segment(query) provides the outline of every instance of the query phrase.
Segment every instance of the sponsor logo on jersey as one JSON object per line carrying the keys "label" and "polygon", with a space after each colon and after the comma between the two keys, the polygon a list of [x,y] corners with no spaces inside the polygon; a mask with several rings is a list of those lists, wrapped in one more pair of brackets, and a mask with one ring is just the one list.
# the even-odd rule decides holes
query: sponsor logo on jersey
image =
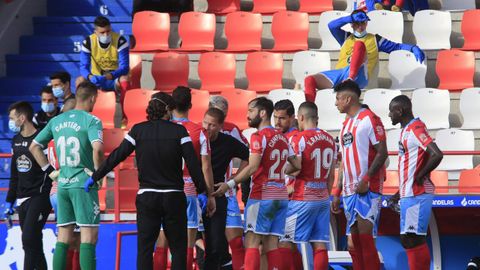
{"label": "sponsor logo on jersey", "polygon": [[32,166],[32,161],[25,155],[20,155],[22,156],[18,157],[16,161],[17,167],[18,172],[24,173],[29,172]]}
{"label": "sponsor logo on jersey", "polygon": [[345,134],[342,138],[342,142],[343,146],[348,146],[352,144],[354,139],[354,137],[352,133],[349,132]]}

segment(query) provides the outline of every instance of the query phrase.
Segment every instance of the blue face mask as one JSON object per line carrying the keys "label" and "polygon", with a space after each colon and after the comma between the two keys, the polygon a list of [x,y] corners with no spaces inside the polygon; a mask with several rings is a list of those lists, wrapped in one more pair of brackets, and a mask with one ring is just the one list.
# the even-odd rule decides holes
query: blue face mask
{"label": "blue face mask", "polygon": [[367,32],[366,30],[365,30],[361,32],[353,31],[354,36],[358,38],[362,38],[366,36]]}
{"label": "blue face mask", "polygon": [[41,108],[44,112],[49,113],[53,112],[55,109],[55,104],[53,103],[46,103],[42,102],[41,107]]}
{"label": "blue face mask", "polygon": [[17,126],[16,125],[14,120],[9,120],[9,128],[12,132],[17,133],[19,133],[21,129],[21,127]]}
{"label": "blue face mask", "polygon": [[53,93],[56,98],[63,98],[64,96],[64,92],[62,88],[60,87],[55,87],[57,88],[52,88]]}

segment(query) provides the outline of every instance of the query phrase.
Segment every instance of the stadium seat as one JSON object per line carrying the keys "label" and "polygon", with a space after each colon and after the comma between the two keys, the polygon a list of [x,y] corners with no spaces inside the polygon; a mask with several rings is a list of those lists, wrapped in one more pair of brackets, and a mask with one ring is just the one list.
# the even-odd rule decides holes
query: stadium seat
{"label": "stadium seat", "polygon": [[[320,50],[325,51],[336,51],[340,50],[340,45],[336,39],[332,35],[328,27],[328,23],[335,19],[346,16],[350,16],[350,13],[342,11],[326,11],[321,14],[319,20],[318,30],[322,42]],[[349,32],[353,32],[352,27],[348,24],[341,28]]]}
{"label": "stadium seat", "polygon": [[257,129],[255,128],[247,128],[242,131],[242,135],[246,138],[249,143],[250,143],[251,135],[257,131]]}
{"label": "stadium seat", "polygon": [[366,91],[364,96],[363,103],[368,105],[375,114],[381,118],[383,124],[385,129],[399,128],[399,125],[393,126],[391,120],[388,116],[389,112],[389,105],[391,100],[395,97],[401,95],[401,91],[397,90],[383,89],[378,88],[376,89],[371,89]]}
{"label": "stadium seat", "polygon": [[251,91],[239,89],[232,89],[230,90],[222,91],[220,95],[227,99],[229,106],[229,111],[227,116],[226,121],[234,123],[242,130],[248,127],[247,119],[248,103],[255,98],[256,98],[257,94],[255,91]]}
{"label": "stadium seat", "polygon": [[310,14],[318,14],[326,11],[330,11],[333,10],[333,1],[331,0],[299,0],[299,3],[300,7],[298,11],[302,12],[306,12]]}
{"label": "stadium seat", "polygon": [[441,90],[432,88],[422,88],[413,91],[412,96],[412,102],[413,112],[415,116],[420,118],[426,125],[428,129],[432,129],[449,128],[450,126],[449,122],[450,104],[450,96],[448,91]]}
{"label": "stadium seat", "polygon": [[238,11],[240,10],[240,0],[207,0],[208,4],[208,8],[207,11],[208,13],[221,14],[226,14]]}
{"label": "stadium seat", "polygon": [[137,89],[129,90],[126,94],[124,107],[125,113],[128,118],[128,122],[127,129],[129,129],[135,124],[146,120],[146,109],[150,100],[151,96],[158,91],[151,90]]}
{"label": "stadium seat", "polygon": [[199,12],[186,12],[181,15],[178,27],[178,32],[181,39],[182,40],[180,48],[174,49],[180,51],[214,51],[214,41],[216,26],[216,19],[214,14],[203,13]]}
{"label": "stadium seat", "polygon": [[383,194],[386,195],[392,195],[396,193],[399,189],[399,177],[398,170],[387,170],[386,178],[384,183],[383,184]]}
{"label": "stadium seat", "polygon": [[435,170],[431,172],[430,177],[432,181],[435,186],[435,194],[448,194],[449,192],[449,187],[448,172],[446,171],[439,170]]}
{"label": "stadium seat", "polygon": [[[390,152],[398,152],[399,150],[399,144],[401,129],[394,129],[387,131],[386,142],[387,146],[387,150]],[[396,155],[389,155],[389,163],[387,169],[388,170],[398,170],[398,154],[394,154]]]}
{"label": "stadium seat", "polygon": [[135,38],[135,47],[131,50],[137,52],[160,51],[167,51],[169,48],[168,41],[170,30],[170,15],[167,13],[162,13],[151,11],[141,11],[136,13],[135,13],[132,24],[132,31]]}
{"label": "stadium seat", "polygon": [[[474,140],[474,135],[473,131],[468,131],[456,129],[442,129],[437,132],[435,141],[441,151],[473,151],[475,143]],[[472,155],[444,155],[443,160],[436,169],[439,170],[456,171],[466,169],[473,169],[473,159]]]}
{"label": "stadium seat", "polygon": [[464,11],[461,26],[461,31],[464,38],[464,44],[462,48],[463,50],[467,50],[476,51],[480,50],[480,35],[477,33],[480,33],[480,24],[478,23],[480,20],[480,10],[476,9],[471,10]]}
{"label": "stadium seat", "polygon": [[305,96],[304,92],[300,90],[282,89],[276,89],[269,92],[268,97],[274,104],[279,101],[282,100],[287,99],[291,101],[294,105],[295,110],[295,114],[297,113],[301,103],[305,102]]}
{"label": "stadium seat", "polygon": [[418,46],[422,49],[427,50],[446,49],[450,49],[450,36],[452,28],[451,17],[450,12],[433,10],[422,10],[416,12],[413,21],[413,30]]}
{"label": "stadium seat", "polygon": [[107,178],[103,178],[100,182],[100,187],[98,190],[98,198],[100,211],[103,212],[106,210],[106,205],[107,187]]}
{"label": "stadium seat", "polygon": [[138,175],[138,171],[135,169],[125,170],[121,170],[117,168],[115,171],[115,196],[114,201],[115,207],[121,212],[135,212],[136,210],[135,202],[137,193],[139,186]]}
{"label": "stadium seat", "polygon": [[271,29],[274,40],[274,47],[270,51],[288,52],[308,49],[309,18],[307,13],[291,11],[279,11],[273,15]]}
{"label": "stadium seat", "polygon": [[480,105],[479,107],[480,101],[480,88],[470,88],[462,91],[460,98],[460,111],[463,117],[463,122],[462,129],[480,129]]}
{"label": "stadium seat", "polygon": [[201,90],[207,90],[213,93],[218,93],[223,90],[235,88],[234,84],[236,73],[236,63],[235,54],[216,52],[201,53],[198,68],[198,74],[201,81]]}
{"label": "stadium seat", "polygon": [[383,37],[389,40],[393,41],[397,43],[402,43],[404,28],[403,14],[400,12],[396,12],[385,10],[375,10],[367,13],[370,19],[367,28],[367,32],[374,34],[378,34]]}
{"label": "stadium seat", "polygon": [[336,95],[333,91],[333,89],[325,89],[323,90],[317,91],[315,102],[318,108],[319,121],[318,122],[318,128],[331,131],[332,130],[340,130],[345,119],[346,115],[339,112],[335,105]]}
{"label": "stadium seat", "polygon": [[261,44],[263,24],[261,15],[249,12],[244,12],[240,11],[227,14],[224,29],[228,45],[224,51],[238,52],[251,51],[257,51],[261,50]]}
{"label": "stadium seat", "polygon": [[458,11],[461,10],[472,10],[476,9],[476,1],[474,0],[460,0],[462,1],[456,0],[442,0],[441,2],[442,10]]}
{"label": "stadium seat", "polygon": [[459,193],[464,194],[480,194],[480,181],[479,183],[480,175],[480,170],[476,169],[472,169],[468,170],[464,170],[460,173],[458,189]]}
{"label": "stadium seat", "polygon": [[102,121],[103,128],[114,128],[114,119],[116,103],[115,91],[98,91],[97,99],[92,113],[94,115],[101,119]]}
{"label": "stadium seat", "polygon": [[456,49],[444,50],[438,52],[436,64],[436,71],[440,81],[438,88],[441,89],[446,89],[452,91],[457,91],[472,87],[474,85],[473,81],[475,70],[475,57],[474,52],[468,51],[463,51]]}
{"label": "stadium seat", "polygon": [[249,84],[247,89],[252,90],[259,92],[265,93],[273,89],[282,88],[283,64],[283,59],[282,54],[266,52],[255,52],[248,54],[245,66],[245,71]]}
{"label": "stadium seat", "polygon": [[132,89],[141,88],[141,83],[142,65],[142,61],[141,54],[130,53],[129,56],[130,76],[130,86]]}
{"label": "stadium seat", "polygon": [[388,69],[392,82],[391,89],[407,89],[424,88],[426,85],[425,78],[427,70],[426,62],[422,63],[419,63],[411,52],[404,50],[398,50],[390,53],[389,56]]}
{"label": "stadium seat", "polygon": [[110,154],[113,150],[119,146],[123,140],[125,136],[126,131],[123,130],[118,128],[113,128],[109,129],[104,129],[103,131],[104,145],[104,151],[106,155]]}
{"label": "stadium seat", "polygon": [[326,52],[310,51],[302,51],[294,54],[292,64],[292,72],[294,77],[297,84],[300,84],[302,90],[304,87],[304,81],[305,77],[311,75],[316,74],[322,71],[331,70],[330,54]]}
{"label": "stadium seat", "polygon": [[271,14],[279,11],[283,11],[286,10],[286,0],[253,0],[253,10],[252,12],[256,13]]}
{"label": "stadium seat", "polygon": [[170,92],[178,86],[188,86],[189,68],[189,59],[188,54],[181,54],[173,52],[164,52],[155,54],[153,58],[151,71],[153,78],[155,81],[155,89]]}
{"label": "stadium seat", "polygon": [[209,92],[200,90],[193,90],[191,91],[192,99],[192,107],[190,111],[189,112],[189,119],[193,122],[197,123],[201,123],[204,117],[204,115],[208,107],[210,96]]}

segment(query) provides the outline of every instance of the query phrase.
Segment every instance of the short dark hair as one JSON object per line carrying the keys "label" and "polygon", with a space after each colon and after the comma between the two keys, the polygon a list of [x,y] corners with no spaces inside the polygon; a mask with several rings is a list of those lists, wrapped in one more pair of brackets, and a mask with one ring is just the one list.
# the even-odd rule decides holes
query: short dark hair
{"label": "short dark hair", "polygon": [[179,86],[174,89],[174,90],[172,94],[172,97],[175,102],[176,109],[180,112],[186,112],[192,107],[191,98],[192,100],[191,90],[190,88],[183,86]]}
{"label": "short dark hair", "polygon": [[316,104],[312,102],[306,101],[301,104],[299,108],[299,112],[301,111],[305,113],[303,114],[306,118],[307,119],[314,119],[314,120],[318,119],[318,108]]}
{"label": "short dark hair", "polygon": [[392,105],[394,103],[400,105],[401,108],[406,111],[411,111],[412,109],[412,103],[409,97],[405,95],[401,95],[394,97],[391,101]]}
{"label": "short dark hair", "polygon": [[253,103],[254,103],[253,107],[258,109],[259,110],[265,110],[267,114],[267,118],[270,119],[272,115],[274,106],[273,107],[273,102],[269,99],[265,97],[257,97],[249,102],[249,105]]}
{"label": "short dark hair", "polygon": [[355,93],[359,98],[361,95],[361,90],[358,84],[352,80],[346,80],[334,87],[334,92],[338,92],[349,91]]}
{"label": "short dark hair", "polygon": [[10,105],[8,109],[8,113],[9,113],[13,110],[15,110],[16,114],[19,115],[24,115],[27,119],[27,120],[31,122],[32,121],[34,112],[33,113],[33,108],[30,103],[29,103],[25,101],[19,101]]}
{"label": "short dark hair", "polygon": [[274,108],[275,111],[284,110],[286,110],[288,116],[292,117],[295,113],[295,110],[294,105],[291,100],[285,99],[283,100],[281,100],[275,103]]}
{"label": "short dark hair", "polygon": [[208,115],[213,117],[217,120],[219,124],[223,124],[225,120],[225,115],[222,110],[219,109],[214,107],[210,107],[206,112],[205,115]]}
{"label": "short dark hair", "polygon": [[71,81],[71,76],[68,72],[62,71],[58,71],[60,72],[56,72],[50,76],[50,80],[58,79],[64,84]]}
{"label": "short dark hair", "polygon": [[159,120],[163,118],[167,112],[175,107],[175,103],[172,97],[169,95],[163,92],[159,92],[154,94],[153,94],[149,102],[146,110],[147,116],[147,120],[152,121]]}
{"label": "short dark hair", "polygon": [[97,16],[94,21],[95,28],[96,27],[103,27],[110,26],[111,24],[108,18],[107,18],[103,16]]}
{"label": "short dark hair", "polygon": [[43,93],[51,94],[53,95],[53,93],[52,86],[48,85],[49,86],[45,86],[41,89],[40,93],[40,97]]}
{"label": "short dark hair", "polygon": [[98,90],[96,85],[88,81],[83,81],[85,82],[80,83],[77,88],[76,91],[76,95],[75,97],[77,101],[84,101],[93,96],[96,96]]}

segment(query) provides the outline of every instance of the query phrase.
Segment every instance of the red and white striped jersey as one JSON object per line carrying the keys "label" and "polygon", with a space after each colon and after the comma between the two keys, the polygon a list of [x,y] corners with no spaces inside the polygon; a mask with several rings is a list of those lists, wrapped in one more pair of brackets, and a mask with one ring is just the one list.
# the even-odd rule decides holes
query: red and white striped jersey
{"label": "red and white striped jersey", "polygon": [[285,171],[288,157],[295,155],[288,142],[287,138],[279,131],[270,126],[271,127],[266,127],[254,133],[251,137],[250,154],[257,154],[261,155],[261,162],[259,167],[253,176],[252,181],[252,186],[249,198],[259,200],[288,200],[288,195],[285,183]]}
{"label": "red and white striped jersey", "polygon": [[[342,154],[343,172],[344,177],[343,186],[343,195],[346,196],[354,194],[357,183],[365,176],[374,159],[376,152],[374,145],[386,140],[384,128],[380,118],[367,108],[363,108],[353,117],[347,117],[343,125],[340,135],[340,141]],[[372,178],[370,182],[370,191],[378,193],[382,193],[383,183],[386,172],[384,165]]]}
{"label": "red and white striped jersey", "polygon": [[[230,122],[224,122],[222,133],[229,135],[233,137],[244,144],[244,145],[248,146],[248,141],[242,134],[238,126]],[[231,161],[226,173],[225,179],[228,180],[230,179],[233,173],[233,161]],[[225,194],[226,197],[236,196],[236,188],[232,188],[234,189],[229,189]]]}
{"label": "red and white striped jersey", "polygon": [[423,185],[419,185],[415,183],[415,179],[418,173],[427,161],[426,147],[433,141],[429,135],[423,122],[417,118],[415,118],[403,128],[400,135],[399,148],[399,185],[400,197],[408,197],[420,195],[424,193],[434,193],[434,186],[430,179],[424,181]]}
{"label": "red and white striped jersey", "polygon": [[[55,147],[54,140],[51,140],[48,145],[47,148],[47,157],[50,164],[53,167],[57,170],[59,170],[59,165],[56,153]],[[53,181],[52,183],[52,187],[50,193],[50,194],[54,194],[57,193],[57,188],[58,184],[57,181]]]}
{"label": "red and white striped jersey", "polygon": [[[202,126],[190,121],[190,120],[183,118],[174,118],[173,122],[184,126],[187,130],[189,134],[193,144],[194,149],[198,156],[197,156],[201,163],[201,156],[206,156],[211,154],[210,145],[206,130]],[[186,196],[195,196],[197,195],[195,186],[193,182],[187,167],[184,166],[183,174],[184,182],[184,191]]]}
{"label": "red and white striped jersey", "polygon": [[332,163],[336,161],[336,146],[333,137],[323,130],[317,129],[310,129],[298,133],[293,139],[292,143],[295,154],[301,157],[302,168],[300,172],[295,178],[294,191],[292,199],[302,201],[312,201],[328,199],[329,197],[327,183]]}

